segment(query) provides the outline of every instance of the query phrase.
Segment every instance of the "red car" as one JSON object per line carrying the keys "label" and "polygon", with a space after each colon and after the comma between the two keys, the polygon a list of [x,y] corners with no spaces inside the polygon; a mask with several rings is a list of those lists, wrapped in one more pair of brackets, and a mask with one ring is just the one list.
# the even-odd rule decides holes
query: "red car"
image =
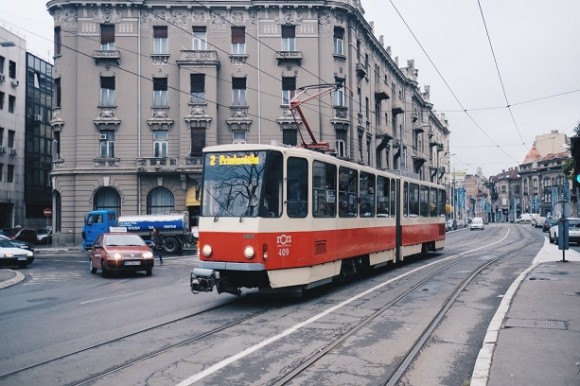
{"label": "red car", "polygon": [[150,248],[142,238],[138,234],[124,233],[104,233],[98,236],[89,252],[90,268],[91,273],[96,273],[100,268],[103,277],[107,277],[113,272],[130,271],[128,272],[144,271],[148,277],[151,275],[154,264],[154,257]]}

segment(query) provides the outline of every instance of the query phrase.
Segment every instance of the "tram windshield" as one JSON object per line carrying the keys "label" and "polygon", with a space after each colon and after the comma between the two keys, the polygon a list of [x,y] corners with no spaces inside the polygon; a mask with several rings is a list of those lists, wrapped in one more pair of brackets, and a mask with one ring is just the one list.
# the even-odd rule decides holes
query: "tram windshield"
{"label": "tram windshield", "polygon": [[202,215],[208,217],[240,217],[279,217],[281,213],[282,156],[280,152],[268,151],[255,151],[253,152],[239,152],[207,153],[204,158],[202,208]]}

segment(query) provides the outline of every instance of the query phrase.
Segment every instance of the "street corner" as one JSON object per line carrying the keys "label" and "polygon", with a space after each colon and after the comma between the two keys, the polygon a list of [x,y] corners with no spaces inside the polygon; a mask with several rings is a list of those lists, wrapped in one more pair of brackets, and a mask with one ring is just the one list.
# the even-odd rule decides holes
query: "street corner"
{"label": "street corner", "polygon": [[19,283],[25,279],[25,275],[20,272],[9,269],[0,269],[0,289],[6,288]]}

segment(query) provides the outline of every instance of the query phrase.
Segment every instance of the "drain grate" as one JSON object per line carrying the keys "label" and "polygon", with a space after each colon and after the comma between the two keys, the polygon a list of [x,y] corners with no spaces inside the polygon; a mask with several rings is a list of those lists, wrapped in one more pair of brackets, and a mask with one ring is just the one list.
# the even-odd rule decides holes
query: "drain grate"
{"label": "drain grate", "polygon": [[567,329],[566,323],[562,321],[544,320],[519,319],[514,319],[508,318],[505,324],[505,328],[516,327],[534,328],[555,329],[560,329],[564,330]]}

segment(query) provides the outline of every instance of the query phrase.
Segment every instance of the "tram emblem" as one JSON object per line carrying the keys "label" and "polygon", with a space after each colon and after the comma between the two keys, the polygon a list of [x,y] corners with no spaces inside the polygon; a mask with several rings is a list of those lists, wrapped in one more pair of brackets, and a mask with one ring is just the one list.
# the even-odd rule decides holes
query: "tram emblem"
{"label": "tram emblem", "polygon": [[283,246],[290,245],[292,241],[292,237],[290,235],[286,235],[282,234],[284,235],[279,235],[276,237],[278,246]]}

